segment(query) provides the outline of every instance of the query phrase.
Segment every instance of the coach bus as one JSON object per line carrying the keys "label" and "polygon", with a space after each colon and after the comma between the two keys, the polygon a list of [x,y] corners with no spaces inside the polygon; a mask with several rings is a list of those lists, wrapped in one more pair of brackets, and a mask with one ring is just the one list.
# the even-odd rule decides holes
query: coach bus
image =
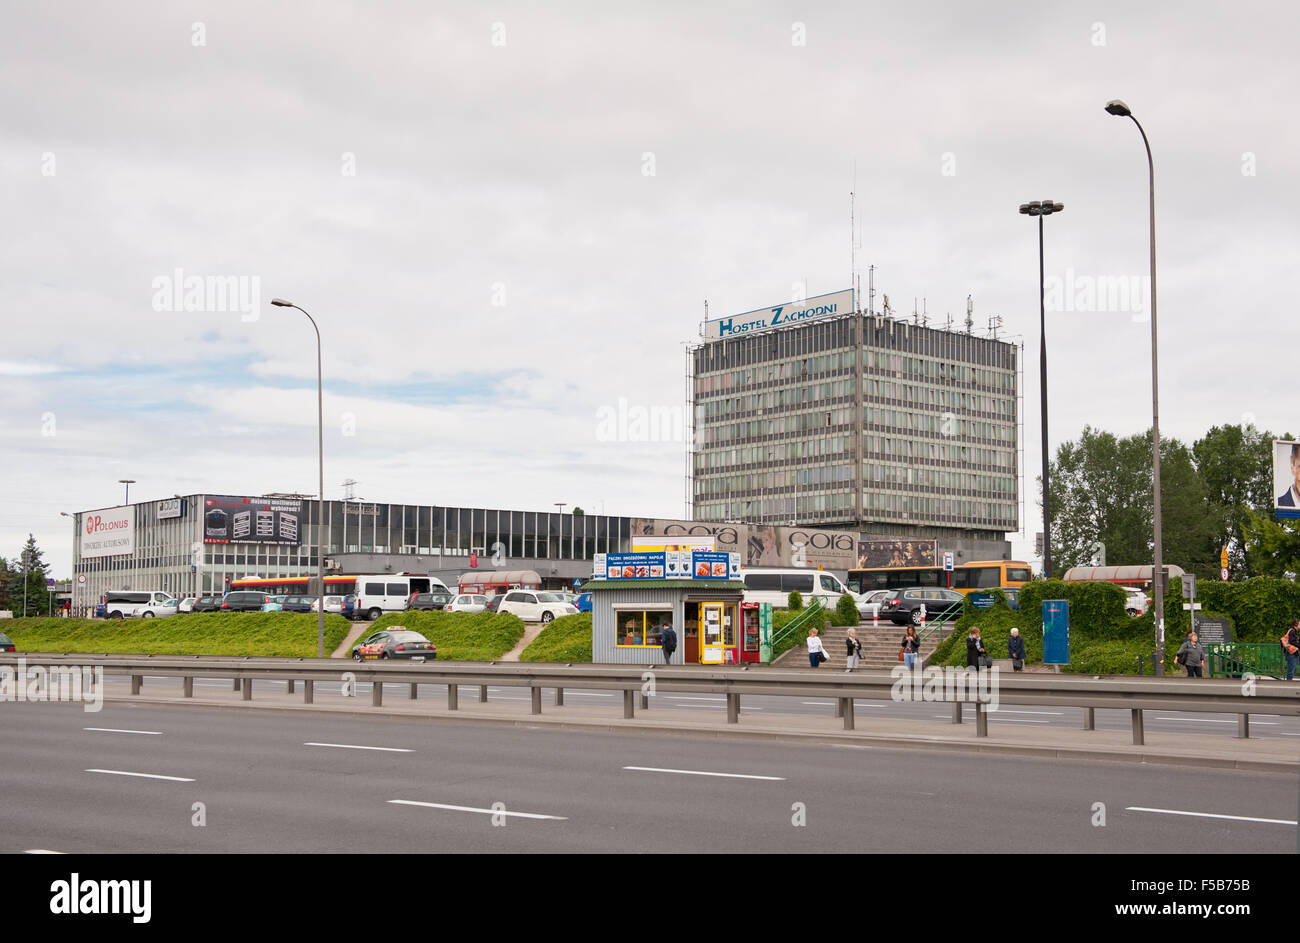
{"label": "coach bus", "polygon": [[850,589],[859,594],[885,589],[890,590],[917,587],[937,587],[950,588],[963,594],[975,590],[1003,587],[1019,587],[1033,579],[1032,567],[1026,561],[975,561],[957,565],[950,573],[941,566],[856,568],[848,570],[847,582]]}

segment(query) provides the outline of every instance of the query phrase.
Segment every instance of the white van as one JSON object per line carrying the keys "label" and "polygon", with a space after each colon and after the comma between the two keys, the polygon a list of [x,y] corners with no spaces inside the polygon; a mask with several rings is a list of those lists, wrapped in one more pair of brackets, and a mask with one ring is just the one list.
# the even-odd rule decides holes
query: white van
{"label": "white van", "polygon": [[105,618],[124,618],[131,617],[150,618],[171,616],[177,613],[178,601],[168,593],[160,591],[117,591],[106,593],[104,601]]}
{"label": "white van", "polygon": [[446,591],[449,596],[454,595],[441,580],[425,575],[399,573],[362,576],[356,577],[356,601],[355,608],[356,618],[372,621],[378,618],[385,612],[397,612],[404,611],[412,594],[427,593],[436,588]]}
{"label": "white van", "polygon": [[827,571],[802,568],[741,568],[740,575],[746,585],[744,602],[769,603],[775,608],[782,609],[788,608],[789,592],[797,590],[807,605],[815,598],[825,607],[833,609],[837,604],[840,596],[846,593],[853,595],[835,575]]}

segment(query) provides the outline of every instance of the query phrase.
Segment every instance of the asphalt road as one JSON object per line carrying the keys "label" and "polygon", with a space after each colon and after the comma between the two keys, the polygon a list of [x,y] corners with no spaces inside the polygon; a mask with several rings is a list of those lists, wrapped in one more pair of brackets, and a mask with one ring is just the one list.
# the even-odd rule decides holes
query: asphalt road
{"label": "asphalt road", "polygon": [[[98,714],[57,702],[0,704],[0,853],[41,849],[65,852],[1093,852],[1246,853],[1295,851],[1298,783],[1294,775],[730,740],[688,736],[578,732],[404,719],[109,703]],[[195,803],[202,803],[205,825],[195,825]]]}
{"label": "asphalt road", "polygon": [[[1148,711],[1144,720],[1147,731],[1186,732],[1236,737],[1237,720],[1235,715]],[[991,726],[1050,726],[1080,729],[1084,721],[1081,708],[1042,706],[1004,706],[989,715]],[[868,723],[872,715],[932,721],[938,719],[951,720],[951,704],[854,699],[858,719]],[[742,699],[742,713],[753,712],[832,716],[835,704],[829,699],[770,696],[747,696]],[[650,700],[651,709],[725,712],[725,696],[662,693]],[[1300,740],[1300,718],[1251,714],[1251,737]],[[564,688],[567,705],[598,706],[607,703],[613,712],[622,707],[618,692]],[[1131,720],[1128,710],[1096,710],[1096,724],[1099,729],[1130,730]],[[523,687],[489,686],[489,700],[529,701],[529,692]],[[145,677],[145,692],[152,686],[174,693],[180,688],[178,679]],[[195,679],[196,693],[206,688],[231,691],[231,681],[222,679]],[[419,697],[446,700],[446,685],[420,685]],[[129,687],[129,677],[104,675],[109,691],[125,693]],[[390,684],[385,687],[385,698],[407,699],[409,690],[406,684]],[[317,692],[339,695],[342,683],[317,682]],[[285,682],[257,681],[256,688],[284,692]],[[365,681],[355,685],[357,697],[369,702],[371,684]],[[460,697],[477,698],[477,686],[461,686]],[[543,705],[554,703],[554,689],[543,689]],[[965,706],[966,721],[974,722],[974,706]],[[347,670],[351,662],[340,666],[340,673]]]}

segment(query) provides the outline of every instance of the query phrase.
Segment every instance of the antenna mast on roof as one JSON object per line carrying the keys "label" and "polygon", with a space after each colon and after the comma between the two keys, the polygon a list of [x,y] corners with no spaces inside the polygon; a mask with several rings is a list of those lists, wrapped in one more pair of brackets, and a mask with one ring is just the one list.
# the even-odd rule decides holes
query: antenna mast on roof
{"label": "antenna mast on roof", "polygon": [[355,495],[355,486],[358,482],[355,480],[350,478],[341,483],[345,489],[344,501],[351,501],[356,500]]}
{"label": "antenna mast on roof", "polygon": [[868,300],[868,314],[874,316],[874,297],[875,293],[874,284],[874,264],[868,266],[869,279]]}
{"label": "antenna mast on roof", "polygon": [[973,303],[972,296],[968,294],[967,301],[967,316],[965,320],[966,327],[966,331],[969,335],[972,333],[973,323]]}
{"label": "antenna mast on roof", "polygon": [[1001,315],[995,315],[988,320],[990,335],[993,339],[997,339],[999,329],[1002,327],[1003,319]]}

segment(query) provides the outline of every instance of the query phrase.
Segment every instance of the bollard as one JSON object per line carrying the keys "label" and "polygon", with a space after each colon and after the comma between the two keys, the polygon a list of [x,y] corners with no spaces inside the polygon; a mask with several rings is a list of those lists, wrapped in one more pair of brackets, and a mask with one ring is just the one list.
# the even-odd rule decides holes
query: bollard
{"label": "bollard", "polygon": [[242,700],[248,701],[252,700],[252,677],[247,677],[242,680]]}
{"label": "bollard", "polygon": [[843,729],[848,730],[853,730],[855,726],[854,709],[854,699],[850,697],[838,699],[842,701],[841,713],[843,717]]}
{"label": "bollard", "polygon": [[377,707],[382,706],[383,692],[383,684],[381,680],[376,679],[372,684],[372,705]]}
{"label": "bollard", "polygon": [[418,682],[411,682],[409,687],[410,687],[409,697],[412,701],[418,699]]}
{"label": "bollard", "polygon": [[130,692],[133,695],[138,695],[140,692],[142,684],[142,675],[131,675]]}
{"label": "bollard", "polygon": [[1132,721],[1132,741],[1134,745],[1144,745],[1144,721],[1142,709],[1131,709]]}
{"label": "bollard", "polygon": [[448,684],[447,701],[448,710],[458,710],[458,685],[451,683]]}
{"label": "bollard", "polygon": [[1249,718],[1249,714],[1245,713],[1239,715],[1238,720],[1238,727],[1237,738],[1244,739],[1250,738]]}
{"label": "bollard", "polygon": [[530,689],[530,713],[535,715],[542,714],[542,689],[538,686],[532,686]]}
{"label": "bollard", "polygon": [[479,700],[482,704],[488,701],[488,686],[485,684],[479,686]]}
{"label": "bollard", "polygon": [[731,724],[735,724],[739,722],[740,699],[740,695],[733,693],[727,693],[727,723]]}
{"label": "bollard", "polygon": [[624,719],[630,719],[634,718],[635,692],[633,689],[624,689],[623,695]]}
{"label": "bollard", "polygon": [[183,697],[189,698],[193,696],[193,677],[185,677],[183,680]]}
{"label": "bollard", "polygon": [[976,701],[975,705],[976,737],[988,737],[988,713],[983,702]]}
{"label": "bollard", "polygon": [[1095,730],[1095,708],[1084,708],[1084,717],[1083,730]]}
{"label": "bollard", "polygon": [[304,703],[309,704],[314,703],[314,680],[305,680],[303,686],[303,697]]}
{"label": "bollard", "polygon": [[555,688],[555,706],[564,706],[564,688]]}
{"label": "bollard", "polygon": [[961,724],[963,721],[963,707],[962,702],[958,701],[953,703],[953,715],[952,724]]}

